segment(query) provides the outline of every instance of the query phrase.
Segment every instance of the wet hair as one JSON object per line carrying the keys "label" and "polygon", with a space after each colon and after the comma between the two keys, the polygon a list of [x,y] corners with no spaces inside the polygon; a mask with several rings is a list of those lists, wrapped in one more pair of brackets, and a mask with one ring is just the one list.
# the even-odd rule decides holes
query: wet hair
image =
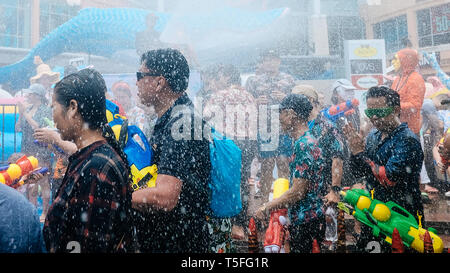
{"label": "wet hair", "polygon": [[280,110],[284,110],[291,109],[296,113],[297,117],[303,121],[307,121],[310,115],[313,108],[313,107],[310,101],[305,95],[299,94],[293,94],[291,93],[284,98],[280,104]]}
{"label": "wet hair", "polygon": [[69,106],[71,100],[77,101],[78,105],[78,110],[84,122],[88,125],[91,130],[95,130],[102,129],[107,122],[106,115],[106,100],[105,95],[106,85],[104,80],[100,73],[92,69],[84,69],[74,73],[70,74],[64,78],[55,85],[54,91],[56,95],[56,100],[65,107]]}
{"label": "wet hair", "polygon": [[[108,126],[106,115],[106,99],[105,95],[106,89],[106,84],[101,74],[97,71],[93,69],[84,69],[65,77],[55,85],[54,92],[56,101],[67,109],[72,99],[78,102],[78,111],[81,117],[91,130],[101,130],[102,135],[119,155],[128,167],[127,157],[123,150],[123,148],[116,139],[114,133],[109,125]],[[131,171],[128,166],[129,173],[131,176]]]}
{"label": "wet hair", "polygon": [[388,106],[396,107],[400,107],[400,97],[398,93],[390,88],[386,86],[374,86],[369,89],[366,95],[366,99],[370,98],[385,97]]}
{"label": "wet hair", "polygon": [[175,49],[168,48],[164,49],[151,50],[145,53],[141,57],[141,64],[145,64],[148,69],[164,77],[168,83],[172,91],[178,93],[184,92],[188,86],[190,70],[186,59],[180,51]]}

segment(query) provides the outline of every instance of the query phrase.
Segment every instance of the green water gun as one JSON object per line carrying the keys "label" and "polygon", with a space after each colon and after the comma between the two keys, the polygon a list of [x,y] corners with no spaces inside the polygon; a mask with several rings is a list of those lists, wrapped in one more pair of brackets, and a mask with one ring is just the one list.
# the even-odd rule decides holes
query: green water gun
{"label": "green water gun", "polygon": [[[375,199],[368,191],[359,189],[354,189],[340,192],[344,202],[352,206],[352,209],[341,202],[338,204],[338,208],[353,216],[357,220],[362,223],[371,228],[375,237],[385,237],[385,241],[392,244],[392,233],[396,227],[398,231],[403,242],[406,246],[414,249],[424,254],[424,236],[427,230],[423,228],[420,222],[419,225],[413,215],[394,202],[390,201],[385,203]],[[433,242],[434,253],[442,253],[444,247],[441,238],[436,235],[436,230],[430,227],[428,231]]]}

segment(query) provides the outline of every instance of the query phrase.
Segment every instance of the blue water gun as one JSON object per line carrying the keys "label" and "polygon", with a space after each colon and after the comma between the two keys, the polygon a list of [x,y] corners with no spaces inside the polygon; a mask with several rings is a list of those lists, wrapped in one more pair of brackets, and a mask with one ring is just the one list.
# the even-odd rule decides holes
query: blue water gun
{"label": "blue water gun", "polygon": [[355,109],[359,106],[359,102],[355,97],[354,99],[345,101],[345,102],[335,105],[332,106],[323,110],[322,112],[323,114],[326,118],[334,123],[340,118],[355,113]]}
{"label": "blue water gun", "polygon": [[37,145],[41,147],[48,148],[50,149],[52,147],[57,151],[62,154],[65,154],[64,150],[58,146],[54,144],[49,144],[40,142],[37,140],[32,141]]}

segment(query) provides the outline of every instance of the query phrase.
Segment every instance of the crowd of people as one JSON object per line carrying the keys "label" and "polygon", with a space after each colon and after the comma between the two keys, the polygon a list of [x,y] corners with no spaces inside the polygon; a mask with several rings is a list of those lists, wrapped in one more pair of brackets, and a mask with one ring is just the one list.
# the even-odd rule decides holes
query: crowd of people
{"label": "crowd of people", "polygon": [[[408,48],[398,52],[393,61],[396,75],[392,84],[372,87],[366,93],[366,106],[363,113],[357,108],[337,120],[330,120],[325,113],[329,107],[354,99],[356,88],[347,79],[338,79],[330,92],[296,81],[293,76],[280,71],[281,58],[274,49],[263,53],[254,75],[244,83],[237,67],[230,64],[218,64],[202,70],[202,88],[193,99],[187,93],[190,71],[188,61],[179,50],[167,48],[141,52],[141,65],[138,69],[135,95],[127,82],[119,81],[108,88],[101,74],[93,68],[79,70],[67,66],[63,78],[36,57],[37,73],[30,81],[30,87],[15,95],[27,98],[18,104],[20,119],[16,127],[22,134],[22,154],[14,154],[8,161],[12,163],[23,154],[32,155],[39,159],[39,165],[50,170],[48,174],[34,174],[22,178],[26,183],[16,191],[0,183],[0,252],[70,252],[75,241],[81,252],[236,253],[235,240],[243,240],[248,232],[247,227],[251,216],[257,220],[261,229],[267,222],[271,211],[282,208],[289,209],[289,250],[294,253],[311,253],[313,240],[325,241],[326,207],[336,207],[343,187],[372,190],[374,198],[383,202],[394,201],[415,216],[425,225],[423,203],[427,201],[427,193],[441,192],[448,195],[449,186],[447,178],[450,173],[446,158],[450,159],[450,137],[445,134],[450,126],[449,111],[442,102],[449,99],[450,92],[433,76],[428,85],[416,70],[419,59],[417,51]],[[207,124],[234,141],[241,151],[241,189],[242,211],[234,217],[218,218],[209,214],[210,139],[203,134],[197,137]],[[132,176],[127,157],[107,121],[106,108],[107,99],[119,107],[121,116],[142,130],[152,146],[153,160],[159,170],[154,187],[133,191],[131,187]],[[275,167],[278,178],[289,179],[289,188],[280,198],[270,198]],[[250,181],[260,181],[256,197],[264,202],[255,212],[249,211]],[[363,253],[368,242],[375,240],[370,230],[362,227],[356,248]],[[41,219],[36,213],[37,197],[40,193],[43,205]],[[255,161],[261,164],[255,176]],[[37,145],[36,141],[50,145]]]}

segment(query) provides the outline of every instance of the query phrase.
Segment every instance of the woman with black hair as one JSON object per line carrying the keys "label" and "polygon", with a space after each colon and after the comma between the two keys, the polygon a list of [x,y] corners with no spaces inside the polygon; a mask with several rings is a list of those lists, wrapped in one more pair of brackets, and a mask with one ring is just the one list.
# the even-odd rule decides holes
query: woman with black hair
{"label": "woman with black hair", "polygon": [[71,251],[73,246],[81,252],[130,252],[131,228],[127,220],[131,218],[131,198],[130,173],[126,156],[113,136],[113,132],[107,123],[105,97],[106,85],[100,73],[91,69],[85,69],[67,76],[56,84],[52,100],[53,116],[56,128],[60,131],[62,140],[74,142],[79,150],[69,157],[69,164],[61,186],[53,203],[48,212],[44,227],[44,236],[48,252],[60,252]]}

